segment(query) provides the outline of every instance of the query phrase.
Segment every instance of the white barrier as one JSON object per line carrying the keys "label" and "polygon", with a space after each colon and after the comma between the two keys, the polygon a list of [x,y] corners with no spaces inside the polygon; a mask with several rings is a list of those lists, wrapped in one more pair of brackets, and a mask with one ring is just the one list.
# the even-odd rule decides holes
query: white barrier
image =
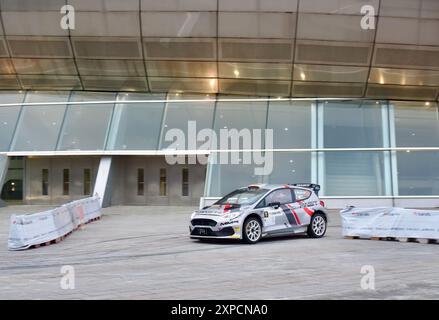
{"label": "white barrier", "polygon": [[342,222],[342,232],[343,236],[355,236],[367,238],[378,237],[407,238],[434,239],[439,239],[439,211],[419,210],[414,209],[392,208],[387,207],[379,208],[358,208],[352,207],[340,211]]}
{"label": "white barrier", "polygon": [[50,242],[61,238],[70,233],[81,225],[98,218],[101,216],[100,197],[93,197],[77,200],[48,211],[26,215],[11,215],[10,231],[8,242],[8,250],[22,250],[27,249],[32,246]]}

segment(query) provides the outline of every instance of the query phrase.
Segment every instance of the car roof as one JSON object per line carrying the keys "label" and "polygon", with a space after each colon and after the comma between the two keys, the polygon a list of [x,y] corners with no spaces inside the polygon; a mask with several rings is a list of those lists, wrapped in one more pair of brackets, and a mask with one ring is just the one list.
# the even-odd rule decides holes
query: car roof
{"label": "car roof", "polygon": [[303,189],[311,191],[313,191],[312,188],[308,188],[299,186],[295,186],[290,184],[251,184],[247,186],[247,188],[252,187],[258,187],[258,188],[271,190],[281,188],[294,188]]}

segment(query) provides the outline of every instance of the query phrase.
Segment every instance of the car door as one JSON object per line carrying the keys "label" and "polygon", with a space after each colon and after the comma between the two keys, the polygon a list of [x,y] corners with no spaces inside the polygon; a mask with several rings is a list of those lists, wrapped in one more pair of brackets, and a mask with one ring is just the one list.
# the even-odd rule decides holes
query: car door
{"label": "car door", "polygon": [[292,226],[309,225],[311,217],[314,212],[313,208],[313,204],[309,201],[312,194],[310,190],[294,188],[292,190],[294,194],[295,202],[287,206],[293,214],[298,224]]}
{"label": "car door", "polygon": [[[286,206],[294,201],[293,194],[289,188],[281,188],[283,189],[278,189],[271,192],[259,203],[257,207],[259,211],[260,216],[263,217],[264,231],[268,233],[279,233],[288,231],[290,227],[289,221],[285,211]],[[276,203],[278,204],[276,206],[272,205]]]}

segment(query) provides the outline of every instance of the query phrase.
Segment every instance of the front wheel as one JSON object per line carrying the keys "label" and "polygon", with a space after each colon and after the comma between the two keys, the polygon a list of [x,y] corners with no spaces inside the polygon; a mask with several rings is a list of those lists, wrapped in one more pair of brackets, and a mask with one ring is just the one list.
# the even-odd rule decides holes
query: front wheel
{"label": "front wheel", "polygon": [[315,213],[311,218],[310,224],[308,226],[307,233],[309,237],[314,238],[320,238],[324,236],[326,232],[327,224],[327,222],[325,216],[321,213]]}
{"label": "front wheel", "polygon": [[248,218],[244,223],[243,234],[243,238],[246,243],[250,244],[254,244],[258,242],[261,238],[262,234],[262,225],[260,221],[256,218]]}

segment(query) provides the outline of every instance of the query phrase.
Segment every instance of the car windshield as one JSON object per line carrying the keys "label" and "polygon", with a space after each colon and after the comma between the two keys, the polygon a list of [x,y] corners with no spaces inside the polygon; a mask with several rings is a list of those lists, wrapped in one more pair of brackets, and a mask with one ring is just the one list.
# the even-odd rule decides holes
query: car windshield
{"label": "car windshield", "polygon": [[232,192],[216,202],[215,204],[219,205],[230,204],[245,205],[249,205],[254,203],[260,199],[268,190],[259,188],[245,188],[243,189],[239,189]]}

